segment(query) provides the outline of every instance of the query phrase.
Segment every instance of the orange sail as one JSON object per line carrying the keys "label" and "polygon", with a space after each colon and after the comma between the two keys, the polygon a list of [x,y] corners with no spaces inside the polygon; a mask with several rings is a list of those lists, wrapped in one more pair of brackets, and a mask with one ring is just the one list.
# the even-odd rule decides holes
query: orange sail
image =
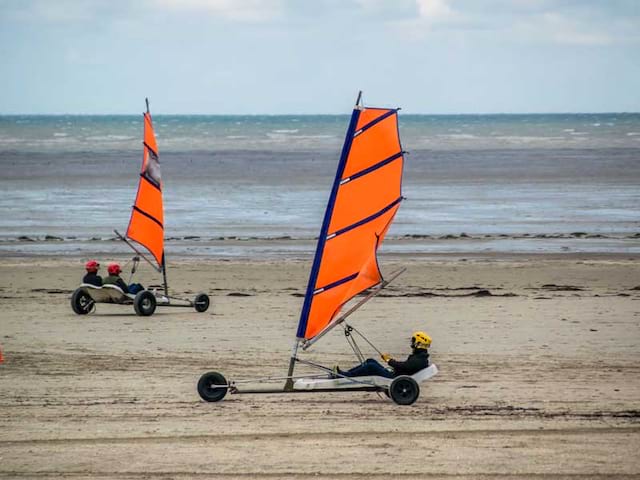
{"label": "orange sail", "polygon": [[361,292],[382,282],[382,276],[378,268],[377,251],[402,201],[401,184],[404,159],[399,137],[397,109],[367,108],[356,106],[353,112],[324,219],[297,332],[297,337],[308,341],[326,329],[337,316],[344,304]]}
{"label": "orange sail", "polygon": [[160,270],[164,267],[164,238],[162,185],[158,152],[151,116],[147,106],[147,112],[144,113],[144,123],[143,158],[138,190],[127,231],[126,236],[148,249],[157,262]]}

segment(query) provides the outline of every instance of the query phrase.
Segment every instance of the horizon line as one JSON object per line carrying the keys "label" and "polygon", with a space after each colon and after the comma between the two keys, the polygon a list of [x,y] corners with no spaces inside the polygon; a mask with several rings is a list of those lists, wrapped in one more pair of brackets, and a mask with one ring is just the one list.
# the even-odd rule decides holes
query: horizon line
{"label": "horizon line", "polygon": [[[506,116],[529,115],[610,115],[614,114],[623,115],[630,115],[640,114],[640,111],[560,111],[554,112],[550,111],[542,112],[481,112],[475,113],[467,112],[449,113],[435,112],[427,113],[417,112],[411,113],[403,112],[402,116]],[[215,116],[228,116],[247,117],[270,116],[274,117],[283,116],[334,116],[349,115],[351,112],[343,112],[339,113],[154,113],[153,116],[206,116],[210,117]],[[143,114],[142,113],[0,113],[0,117],[37,116],[78,116],[137,116]],[[372,108],[394,108],[392,107],[369,107]]]}

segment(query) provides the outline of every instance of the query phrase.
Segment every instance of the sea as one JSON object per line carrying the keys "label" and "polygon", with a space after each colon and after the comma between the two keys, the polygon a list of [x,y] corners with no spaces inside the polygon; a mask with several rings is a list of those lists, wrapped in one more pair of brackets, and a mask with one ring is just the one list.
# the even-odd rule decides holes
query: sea
{"label": "sea", "polygon": [[[640,113],[483,115],[413,115],[400,112],[400,131],[403,147],[407,152],[403,181],[404,200],[382,250],[405,254],[482,253],[640,253]],[[221,257],[308,257],[313,253],[349,120],[349,115],[259,115],[245,116],[154,115],[164,187],[167,254]],[[142,153],[142,116],[17,115],[0,117],[0,256],[43,255],[75,255],[88,258],[98,251],[115,255],[127,251],[121,242],[113,242],[114,230],[126,230],[137,186]]]}

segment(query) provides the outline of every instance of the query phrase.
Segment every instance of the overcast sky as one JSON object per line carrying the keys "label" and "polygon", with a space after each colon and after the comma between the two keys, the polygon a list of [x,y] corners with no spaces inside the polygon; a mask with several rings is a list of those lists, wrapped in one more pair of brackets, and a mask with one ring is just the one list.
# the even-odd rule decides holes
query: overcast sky
{"label": "overcast sky", "polygon": [[366,104],[402,107],[406,113],[567,112],[640,111],[640,0],[119,0],[0,0],[0,113],[140,113],[146,96],[150,96],[154,113],[256,114],[349,113],[358,90],[363,89]]}

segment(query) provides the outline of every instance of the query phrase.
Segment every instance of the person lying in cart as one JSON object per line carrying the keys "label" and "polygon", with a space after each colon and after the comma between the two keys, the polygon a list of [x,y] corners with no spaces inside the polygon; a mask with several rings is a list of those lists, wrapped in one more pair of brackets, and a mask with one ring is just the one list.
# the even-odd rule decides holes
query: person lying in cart
{"label": "person lying in cart", "polygon": [[89,260],[85,265],[86,270],[87,272],[82,279],[82,283],[88,284],[100,287],[103,283],[102,277],[98,275],[98,271],[100,266],[98,262],[94,260]]}
{"label": "person lying in cart", "polygon": [[429,366],[429,356],[428,349],[431,345],[432,340],[430,336],[424,332],[414,332],[411,338],[411,344],[412,352],[405,361],[398,361],[394,359],[388,354],[383,353],[380,358],[388,364],[390,368],[384,366],[374,359],[370,358],[361,364],[354,367],[349,370],[345,371],[336,366],[332,375],[333,378],[348,377],[373,376],[380,376],[388,378],[394,378],[401,375],[412,375]]}
{"label": "person lying in cart", "polygon": [[138,283],[132,283],[131,285],[127,285],[124,280],[119,276],[122,271],[118,263],[113,263],[108,266],[108,270],[109,276],[105,277],[103,281],[103,285],[112,284],[118,286],[125,294],[128,293],[135,294],[144,289],[142,285]]}

